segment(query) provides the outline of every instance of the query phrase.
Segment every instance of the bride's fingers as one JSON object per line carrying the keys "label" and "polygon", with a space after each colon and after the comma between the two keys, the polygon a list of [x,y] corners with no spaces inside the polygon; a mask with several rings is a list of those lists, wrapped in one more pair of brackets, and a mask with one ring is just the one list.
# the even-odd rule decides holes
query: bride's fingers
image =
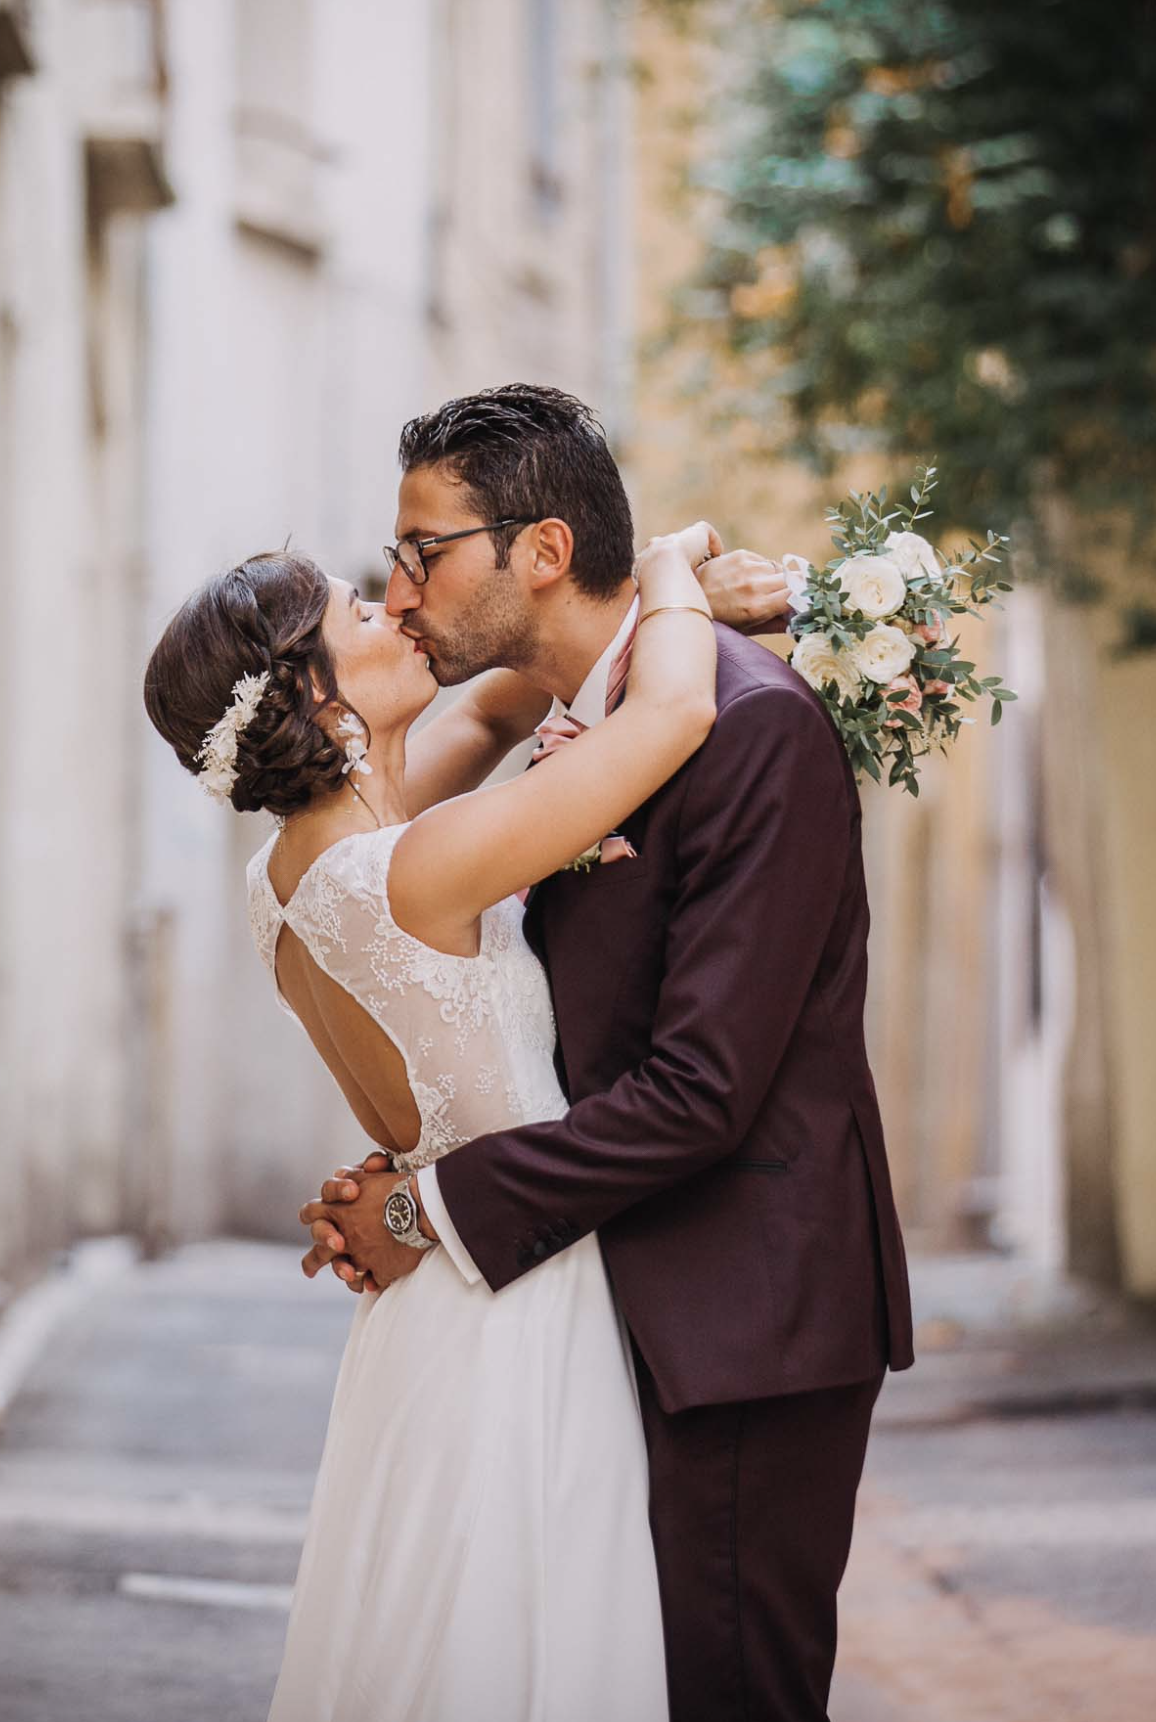
{"label": "bride's fingers", "polygon": [[392,1167],[390,1157],[382,1151],[375,1151],[369,1154],[357,1170],[366,1173],[374,1173],[390,1171]]}

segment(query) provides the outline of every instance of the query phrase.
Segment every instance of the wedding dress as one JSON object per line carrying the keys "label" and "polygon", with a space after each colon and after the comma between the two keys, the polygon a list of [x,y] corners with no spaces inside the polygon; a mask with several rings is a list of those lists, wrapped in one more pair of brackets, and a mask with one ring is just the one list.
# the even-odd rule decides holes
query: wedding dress
{"label": "wedding dress", "polygon": [[[500,1291],[465,1284],[443,1249],[433,1248],[405,1280],[358,1300],[334,1398],[269,1722],[664,1722],[667,1712],[657,1581],[648,1524],[646,1456],[629,1359],[595,1238],[589,1235]],[[395,1158],[399,1168],[418,1168],[495,1127],[560,1116],[566,1108],[552,1064],[554,1025],[546,977],[521,936],[521,907],[514,898],[484,912],[478,956],[464,959],[434,951],[398,927],[389,910],[387,872],[402,826],[346,837],[319,856],[282,909],[268,880],[269,842],[248,864],[250,919],[260,953],[272,973],[280,928],[289,925],[319,966],[355,998],[402,1055],[422,1124],[418,1147]]]}

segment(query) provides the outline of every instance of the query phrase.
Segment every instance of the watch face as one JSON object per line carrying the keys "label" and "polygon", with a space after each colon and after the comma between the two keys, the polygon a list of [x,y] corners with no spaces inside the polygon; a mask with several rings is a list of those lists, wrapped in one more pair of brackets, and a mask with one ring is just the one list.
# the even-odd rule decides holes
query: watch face
{"label": "watch face", "polygon": [[416,1221],[416,1206],[409,1194],[402,1190],[395,1190],[387,1200],[384,1210],[384,1217],[387,1228],[396,1236],[402,1236],[412,1229]]}

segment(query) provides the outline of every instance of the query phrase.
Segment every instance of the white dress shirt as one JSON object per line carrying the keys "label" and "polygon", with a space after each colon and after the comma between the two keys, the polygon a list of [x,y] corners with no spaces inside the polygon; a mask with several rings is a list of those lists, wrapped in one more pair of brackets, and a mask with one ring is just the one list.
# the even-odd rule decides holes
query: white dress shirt
{"label": "white dress shirt", "polygon": [[[616,634],[590,671],[569,707],[555,699],[550,716],[568,715],[586,728],[592,728],[604,719],[611,670],[637,619],[640,600],[636,597],[627,612]],[[476,1284],[482,1276],[456,1230],[441,1195],[435,1163],[421,1169],[417,1177],[418,1192],[425,1213],[455,1266],[468,1284]]]}

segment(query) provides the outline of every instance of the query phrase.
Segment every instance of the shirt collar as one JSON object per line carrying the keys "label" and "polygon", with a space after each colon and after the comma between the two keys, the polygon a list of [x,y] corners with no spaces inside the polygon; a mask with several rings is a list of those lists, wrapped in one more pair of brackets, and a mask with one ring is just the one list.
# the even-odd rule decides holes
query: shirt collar
{"label": "shirt collar", "polygon": [[636,595],[616,634],[592,668],[568,708],[556,698],[551,716],[569,715],[588,729],[603,720],[611,669],[637,619],[640,603]]}

